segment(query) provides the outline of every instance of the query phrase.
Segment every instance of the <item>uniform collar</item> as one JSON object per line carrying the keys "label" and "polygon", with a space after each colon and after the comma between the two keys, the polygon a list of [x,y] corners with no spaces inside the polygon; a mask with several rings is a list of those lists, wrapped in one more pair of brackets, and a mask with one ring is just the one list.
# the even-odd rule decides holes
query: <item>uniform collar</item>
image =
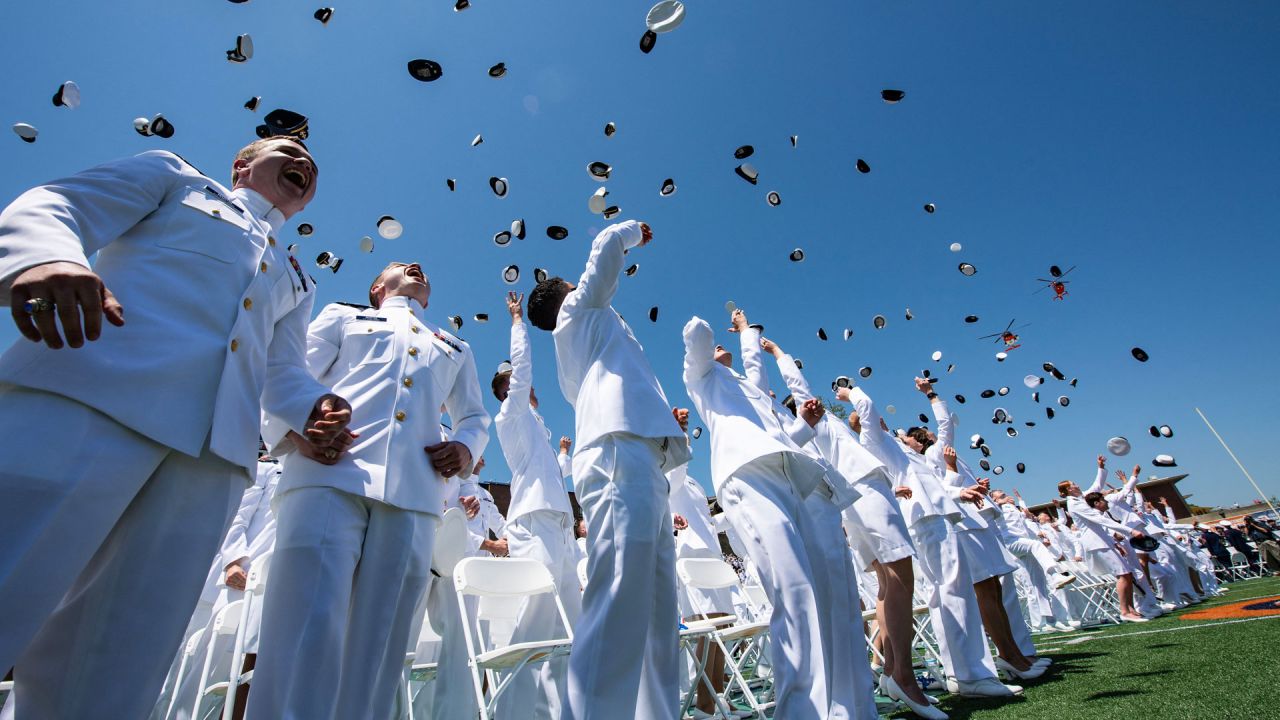
{"label": "uniform collar", "polygon": [[403,308],[409,310],[416,318],[418,314],[418,308],[412,298],[405,296],[394,296],[384,300],[381,304],[379,309],[382,310],[396,308]]}
{"label": "uniform collar", "polygon": [[231,197],[242,202],[254,217],[268,224],[273,232],[284,225],[286,220],[282,212],[261,194],[247,187],[241,187],[232,190]]}

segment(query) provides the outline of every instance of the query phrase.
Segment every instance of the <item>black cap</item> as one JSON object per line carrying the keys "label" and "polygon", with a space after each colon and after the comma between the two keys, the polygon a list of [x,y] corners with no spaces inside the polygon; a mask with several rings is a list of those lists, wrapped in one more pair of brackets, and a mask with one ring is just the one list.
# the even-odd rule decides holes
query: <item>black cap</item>
{"label": "black cap", "polygon": [[264,123],[256,128],[256,133],[261,138],[266,138],[278,136],[290,136],[304,141],[309,136],[308,118],[302,114],[285,109],[274,109],[264,117]]}
{"label": "black cap", "polygon": [[820,340],[825,341],[828,339],[827,335],[823,327],[819,327],[817,331],[817,335]]}
{"label": "black cap", "polygon": [[1065,375],[1052,364],[1054,363],[1046,362],[1043,366],[1044,371],[1049,373],[1056,379],[1060,381],[1065,379]]}
{"label": "black cap", "polygon": [[659,311],[658,306],[654,306],[650,308],[648,315],[651,322],[656,322],[658,317]]}
{"label": "black cap", "polygon": [[758,184],[758,172],[750,163],[743,163],[735,168],[735,173],[740,177],[753,185]]}
{"label": "black cap", "polygon": [[881,96],[884,101],[889,104],[895,104],[901,101],[905,96],[905,92],[900,90],[892,89],[885,89],[881,91]]}
{"label": "black cap", "polygon": [[877,315],[873,317],[873,326],[876,330],[884,328],[888,322],[883,315]]}
{"label": "black cap", "polygon": [[636,263],[631,265],[624,270],[624,274],[627,276],[634,276],[638,271],[639,265],[640,264]]}
{"label": "black cap", "polygon": [[487,313],[476,313],[473,317],[474,321],[478,323],[484,323],[488,321],[489,317]]}
{"label": "black cap", "polygon": [[733,153],[735,158],[741,160],[750,157],[754,152],[753,146],[749,145],[744,145],[737,148]]}
{"label": "black cap", "polygon": [[929,417],[921,412],[918,416],[919,421],[923,424],[927,424],[929,421]]}
{"label": "black cap", "polygon": [[611,166],[603,162],[597,161],[589,164],[587,168],[588,172],[591,177],[599,182],[603,182],[609,178],[612,170]]}
{"label": "black cap", "polygon": [[793,148],[797,147],[798,139],[798,135],[792,135],[788,137]]}
{"label": "black cap", "polygon": [[1055,278],[1061,277],[1063,273],[1060,267],[1056,265],[1051,265],[1049,269],[1050,275]]}
{"label": "black cap", "polygon": [[668,178],[664,180],[660,189],[660,196],[669,196],[674,194],[677,188],[672,178]]}
{"label": "black cap", "polygon": [[959,263],[958,269],[964,276],[973,276],[977,271],[975,266],[966,262]]}
{"label": "black cap", "polygon": [[1153,425],[1149,427],[1149,434],[1153,437],[1160,438],[1160,430],[1155,426]]}
{"label": "black cap", "polygon": [[960,404],[965,404],[966,400],[965,396],[961,394],[956,394],[954,397],[956,401]]}
{"label": "black cap", "polygon": [[1007,436],[1011,437],[1015,437],[1019,434],[1015,427],[1010,427],[1006,429]]}
{"label": "black cap", "polygon": [[990,471],[991,467],[990,463],[985,459],[979,461],[980,467],[985,471]]}
{"label": "black cap", "polygon": [[606,137],[612,137],[616,133],[617,129],[615,123],[610,121],[611,122],[607,122],[604,128],[604,133]]}
{"label": "black cap", "polygon": [[643,53],[648,54],[655,46],[657,38],[657,34],[647,29],[640,40],[640,48]]}
{"label": "black cap", "polygon": [[463,326],[464,322],[461,316],[456,315],[447,317],[448,324],[453,328],[455,332],[459,330]]}
{"label": "black cap", "polygon": [[547,228],[546,232],[549,237],[554,240],[562,240],[568,237],[569,233],[568,229],[562,226],[552,225]]}
{"label": "black cap", "polygon": [[546,270],[542,268],[534,268],[534,277],[535,283],[540,283],[548,279],[548,274]]}
{"label": "black cap", "polygon": [[244,108],[252,112],[256,112],[258,106],[261,100],[261,96],[254,96],[244,103]]}
{"label": "black cap", "polygon": [[607,220],[615,217],[620,214],[621,211],[619,206],[613,205],[605,208],[602,213],[602,217]]}
{"label": "black cap", "polygon": [[299,236],[306,237],[311,235],[314,231],[313,225],[304,222],[298,225],[296,229]]}
{"label": "black cap", "polygon": [[448,188],[451,192],[456,191],[456,180],[452,178],[446,178],[446,183]]}
{"label": "black cap", "polygon": [[456,0],[454,7],[455,12],[460,12],[470,7],[470,0]]}
{"label": "black cap", "polygon": [[793,262],[800,262],[804,260],[805,255],[804,251],[800,248],[795,248],[789,255],[789,259]]}
{"label": "black cap", "polygon": [[988,399],[994,397],[996,393],[990,389],[984,389],[979,395],[984,399]]}
{"label": "black cap", "polygon": [[775,191],[770,191],[766,196],[766,201],[768,205],[775,207],[781,204],[780,194]]}
{"label": "black cap", "polygon": [[443,72],[441,65],[436,61],[425,59],[415,59],[408,62],[407,66],[410,74],[413,78],[423,82],[429,82],[437,80],[442,76]]}
{"label": "black cap", "polygon": [[927,203],[923,205],[924,212],[931,214],[936,211],[936,207],[934,203]]}
{"label": "black cap", "polygon": [[975,323],[979,321],[979,317],[975,315],[969,315],[964,318],[964,322],[970,324]]}
{"label": "black cap", "polygon": [[505,62],[499,62],[488,69],[488,76],[495,79],[504,77],[506,73]]}
{"label": "black cap", "polygon": [[1025,472],[1026,467],[1024,463],[1020,462],[1016,464],[1016,471],[1021,474]]}
{"label": "black cap", "polygon": [[173,136],[175,132],[173,125],[165,118],[161,115],[156,115],[152,120],[150,124],[150,132],[155,135],[162,138],[169,138]]}
{"label": "black cap", "polygon": [[1047,419],[1053,419],[1055,414],[1054,410],[1052,406],[1046,406],[1045,408]]}
{"label": "black cap", "polygon": [[1141,347],[1135,347],[1130,351],[1134,358],[1140,362],[1146,362],[1150,359],[1148,355]]}
{"label": "black cap", "polygon": [[334,9],[330,7],[331,8],[321,8],[316,10],[313,15],[314,18],[323,24],[327,24],[333,15]]}
{"label": "black cap", "polygon": [[869,366],[865,366],[860,368],[858,372],[860,377],[864,378],[868,378],[873,374],[873,369]]}

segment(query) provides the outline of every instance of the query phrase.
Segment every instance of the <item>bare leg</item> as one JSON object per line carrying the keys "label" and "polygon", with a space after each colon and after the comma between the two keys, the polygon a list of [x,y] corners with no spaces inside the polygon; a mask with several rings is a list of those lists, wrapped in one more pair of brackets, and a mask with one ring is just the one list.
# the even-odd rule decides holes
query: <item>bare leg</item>
{"label": "bare leg", "polygon": [[1121,575],[1117,576],[1117,592],[1119,601],[1121,616],[1140,617],[1140,614],[1133,608],[1133,578],[1131,574],[1126,573]]}
{"label": "bare leg", "polygon": [[1002,590],[999,577],[992,577],[974,584],[984,627],[996,646],[999,656],[1020,672],[1028,670],[1032,664],[1021,652],[1018,648],[1009,625],[1009,620],[1003,606]]}
{"label": "bare leg", "polygon": [[1189,568],[1188,571],[1189,578],[1193,588],[1197,594],[1203,595],[1204,591],[1201,585],[1198,572],[1193,568]]}
{"label": "bare leg", "polygon": [[911,558],[907,557],[884,565],[876,563],[877,569],[882,570],[881,591],[885,593],[884,600],[877,609],[883,609],[882,624],[882,634],[886,635],[886,657],[885,670],[894,680],[902,691],[913,701],[925,705],[928,701],[915,679],[911,662],[911,642],[913,634],[912,605],[914,578]]}
{"label": "bare leg", "polygon": [[[725,683],[724,671],[725,659],[723,654],[718,646],[708,646],[708,642],[704,639],[698,641],[696,653],[699,659],[705,658],[705,669],[716,694],[723,694]],[[700,678],[696,680],[697,688],[695,707],[709,714],[715,714],[717,710],[715,697]],[[728,613],[714,612],[704,615],[696,615],[686,619],[696,620],[700,619],[724,616]]]}

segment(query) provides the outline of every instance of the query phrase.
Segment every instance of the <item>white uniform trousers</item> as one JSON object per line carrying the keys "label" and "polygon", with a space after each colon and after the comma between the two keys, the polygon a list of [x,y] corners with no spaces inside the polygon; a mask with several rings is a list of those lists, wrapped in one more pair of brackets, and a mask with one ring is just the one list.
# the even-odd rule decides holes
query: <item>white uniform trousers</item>
{"label": "white uniform trousers", "polygon": [[400,682],[414,610],[430,576],[429,565],[438,518],[324,487],[302,487],[276,497],[277,534],[269,584],[264,603],[260,645],[247,712],[249,717],[289,720],[381,720],[388,717]]}
{"label": "white uniform trousers", "polygon": [[1160,547],[1152,556],[1153,562],[1157,559],[1170,570],[1166,576],[1157,578],[1159,583],[1162,596],[1167,602],[1177,602],[1182,599],[1192,600],[1196,599],[1193,586],[1191,585],[1185,558],[1171,542],[1163,537],[1159,537]]}
{"label": "white uniform trousers", "polygon": [[804,504],[786,474],[781,454],[762,457],[739,469],[718,487],[718,500],[757,571],[762,586],[771,605],[770,636],[776,705],[774,717],[798,720],[826,717],[831,703],[826,677],[821,615],[816,579],[827,563],[821,555],[815,556],[813,544],[804,538],[813,525]]}
{"label": "white uniform trousers", "polygon": [[[427,614],[432,626],[441,637],[439,650],[437,675],[431,686],[431,717],[435,720],[470,720],[477,717],[479,710],[472,676],[469,667],[469,657],[458,598],[451,578],[433,577],[428,591]],[[479,597],[471,596],[466,598],[467,622],[474,631]]]}
{"label": "white uniform trousers", "polygon": [[983,629],[982,621],[965,555],[960,549],[955,532],[951,531],[945,519],[938,517],[927,517],[911,526],[919,569],[929,589],[928,603],[931,620],[946,673],[959,681],[970,682],[997,677],[994,663]]}
{"label": "white uniform trousers", "polygon": [[0,385],[0,593],[0,668],[15,667],[15,688],[5,713],[18,718],[99,718],[107,707],[115,717],[142,718],[152,708],[215,556],[249,480],[246,471],[206,451],[196,459],[151,441],[85,405],[54,394]]}
{"label": "white uniform trousers", "polygon": [[675,589],[674,540],[668,502],[668,482],[662,472],[662,441],[613,432],[575,453],[573,460],[574,487],[587,525],[588,555],[587,582],[571,655],[567,699],[562,717],[567,720],[616,719],[632,711],[635,718],[673,718],[678,714],[680,669],[678,636],[679,616]]}
{"label": "white uniform trousers", "polygon": [[[1039,540],[1027,538],[1016,538],[1005,545],[1022,566],[1021,570],[1025,575],[1028,593],[1028,608],[1041,617],[1051,618],[1056,615],[1053,594],[1048,582],[1048,576],[1060,569],[1057,561],[1047,547]],[[1035,626],[1041,625],[1039,618],[1033,618]]]}
{"label": "white uniform trousers", "polygon": [[830,490],[821,483],[804,501],[809,531],[802,535],[810,547],[810,557],[818,558],[814,586],[818,602],[820,627],[822,632],[827,686],[830,690],[829,720],[878,718],[874,695],[874,684],[863,627],[857,580],[848,545],[841,524],[841,514],[832,502]]}
{"label": "white uniform trousers", "polygon": [[[576,622],[581,613],[581,598],[576,571],[576,547],[573,536],[573,515],[551,510],[540,510],[517,517],[505,525],[510,557],[534,559],[546,566],[554,579],[559,596],[571,624]],[[545,719],[558,720],[567,686],[568,657],[522,670],[499,699],[498,717]],[[528,599],[520,612],[511,642],[515,643],[562,638],[566,635],[553,599],[547,594]]]}

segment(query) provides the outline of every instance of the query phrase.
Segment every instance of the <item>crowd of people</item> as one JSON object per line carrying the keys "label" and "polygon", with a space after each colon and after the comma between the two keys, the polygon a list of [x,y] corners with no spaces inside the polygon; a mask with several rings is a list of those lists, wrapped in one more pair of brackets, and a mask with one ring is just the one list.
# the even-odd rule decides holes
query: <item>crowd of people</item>
{"label": "crowd of people", "polygon": [[[598,234],[579,279],[543,279],[528,295],[509,293],[510,355],[489,382],[500,411],[490,419],[471,347],[427,316],[432,284],[420,264],[396,261],[372,278],[366,304],[330,303],[313,316],[314,283],[275,235],[314,196],[318,168],[302,141],[284,135],[255,142],[238,152],[229,189],[169,152],[149,152],[32,189],[0,213],[0,289],[24,337],[0,358],[1,495],[0,670],[13,669],[4,718],[160,718],[202,718],[205,681],[240,659],[217,627],[269,561],[269,580],[243,646],[254,674],[244,689],[222,695],[250,719],[472,718],[491,709],[498,718],[679,718],[755,716],[758,703],[726,690],[726,655],[705,641],[682,657],[681,628],[739,614],[740,593],[686,586],[677,577],[678,560],[723,558],[725,535],[743,582],[763,593],[773,718],[876,718],[878,694],[925,718],[946,718],[917,676],[917,605],[925,604],[940,688],[964,697],[1014,697],[1052,664],[1036,650],[1033,629],[1069,632],[1094,621],[1140,622],[1222,592],[1213,559],[1252,540],[1272,571],[1280,570],[1274,530],[1251,520],[1243,533],[1177,526],[1168,505],[1142,498],[1136,466],[1109,485],[1105,455],[1088,486],[1062,481],[1056,511],[1033,514],[1018,493],[996,488],[957,454],[952,412],[926,377],[913,380],[934,422],[893,433],[865,389],[845,381],[835,390],[845,418],[824,406],[796,360],[737,308],[730,316],[732,343],[697,316],[685,324],[683,381],[693,409],[673,407],[628,325],[612,307],[627,254],[654,240],[646,223],[621,221]],[[556,590],[523,603],[509,641],[528,644],[572,635],[571,653],[511,670],[493,709],[472,665],[476,647],[453,579],[432,569],[437,528],[453,510],[467,517],[468,555],[527,559],[547,568]],[[551,334],[560,389],[574,411],[573,437],[554,438],[538,410],[529,325]],[[512,478],[505,517],[478,481],[492,423]],[[716,513],[689,467],[693,413],[705,427]],[[404,691],[406,654],[436,663],[435,680],[417,696]],[[769,357],[786,385],[770,387]],[[572,476],[580,519],[564,487]]]}

